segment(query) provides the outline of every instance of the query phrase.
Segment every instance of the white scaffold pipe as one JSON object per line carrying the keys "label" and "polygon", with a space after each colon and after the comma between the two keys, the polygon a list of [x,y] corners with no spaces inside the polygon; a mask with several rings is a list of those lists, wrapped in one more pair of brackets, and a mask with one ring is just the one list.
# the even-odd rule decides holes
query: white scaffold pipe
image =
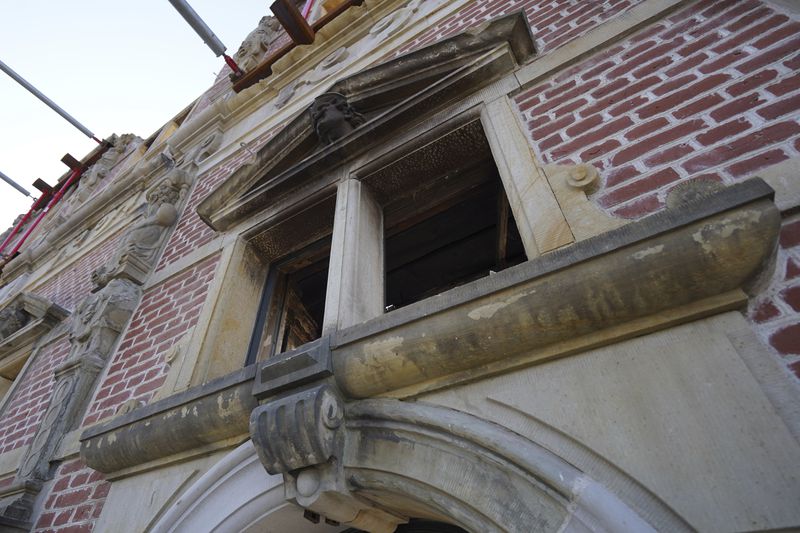
{"label": "white scaffold pipe", "polygon": [[0,172],[0,178],[7,183],[13,187],[21,193],[28,197],[33,197],[28,191],[6,175],[2,172]]}
{"label": "white scaffold pipe", "polygon": [[168,0],[172,5],[201,38],[204,42],[214,53],[218,57],[223,56],[226,50],[226,48],[220,40],[185,0]]}
{"label": "white scaffold pipe", "polygon": [[89,129],[84,126],[60,107],[23,78],[7,65],[0,60],[0,69],[21,85],[49,107],[61,116],[84,134],[98,143],[102,143]]}

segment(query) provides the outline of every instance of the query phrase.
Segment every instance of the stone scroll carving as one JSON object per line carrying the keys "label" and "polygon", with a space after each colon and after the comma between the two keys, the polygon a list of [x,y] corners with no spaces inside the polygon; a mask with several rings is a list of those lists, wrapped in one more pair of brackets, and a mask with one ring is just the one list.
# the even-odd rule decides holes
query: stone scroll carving
{"label": "stone scroll carving", "polygon": [[341,396],[332,384],[324,382],[291,395],[273,400],[255,409],[251,414],[250,431],[259,457],[266,470],[272,474],[284,474],[286,499],[324,517],[329,522],[344,524],[377,533],[391,533],[406,519],[383,510],[355,497],[348,488],[342,460],[345,446],[344,417],[344,404]]}
{"label": "stone scroll carving", "polygon": [[0,311],[0,377],[4,376],[4,368],[8,357],[16,359],[21,351],[29,351],[35,342],[63,320],[69,313],[58,305],[43,297],[32,293],[21,292],[11,298],[5,306]]}
{"label": "stone scroll carving", "polygon": [[17,303],[12,303],[0,311],[0,341],[8,337],[24,327],[30,321],[31,315],[24,310],[21,304]]}
{"label": "stone scroll carving", "polygon": [[[96,379],[110,357],[121,334],[139,303],[142,293],[141,286],[154,266],[161,246],[178,217],[179,206],[191,183],[187,173],[180,169],[170,157],[165,157],[167,173],[148,190],[142,218],[127,231],[110,260],[92,274],[93,289],[89,295],[80,302],[70,318],[69,331],[70,352],[65,361],[56,369],[54,391],[39,428],[19,467],[12,489],[20,486],[39,485],[51,477],[51,460],[57,451],[65,434],[75,427],[81,419],[93,391]],[[33,512],[29,490],[24,501],[18,497],[8,499],[0,492],[0,516],[12,516],[19,520],[28,520]],[[20,318],[9,312],[9,323]]]}
{"label": "stone scroll carving", "polygon": [[353,131],[366,122],[365,118],[350,105],[344,95],[330,92],[322,94],[316,98],[311,106],[310,111],[315,130],[320,140],[325,144],[332,144]]}

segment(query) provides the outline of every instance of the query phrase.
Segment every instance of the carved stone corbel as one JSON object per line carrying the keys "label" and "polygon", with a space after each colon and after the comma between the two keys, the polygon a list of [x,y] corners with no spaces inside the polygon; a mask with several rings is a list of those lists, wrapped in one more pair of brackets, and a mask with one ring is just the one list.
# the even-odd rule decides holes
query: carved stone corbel
{"label": "carved stone corbel", "polygon": [[285,499],[325,517],[328,522],[344,524],[375,533],[391,533],[407,519],[385,511],[355,497],[348,488],[342,462],[346,439],[344,424],[344,403],[340,394],[331,384],[324,382],[291,395],[277,398],[257,408],[252,412],[250,426],[251,435],[260,459],[266,470],[272,474],[284,474]]}

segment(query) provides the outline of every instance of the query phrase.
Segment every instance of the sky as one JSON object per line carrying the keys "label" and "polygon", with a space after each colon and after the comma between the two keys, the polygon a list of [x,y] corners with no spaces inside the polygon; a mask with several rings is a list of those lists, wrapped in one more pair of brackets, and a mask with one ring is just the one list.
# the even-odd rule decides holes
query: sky
{"label": "sky", "polygon": [[[135,2],[28,0],[24,1],[0,0],[0,59],[95,134],[100,139],[116,134],[132,133],[147,138],[208,88],[224,65],[224,60],[215,56],[167,0],[146,0]],[[38,177],[53,186],[68,169],[60,160],[67,152],[80,160],[98,145],[0,70],[0,171],[19,183],[34,196],[40,194],[31,185]],[[247,35],[269,11],[268,0],[189,0],[190,4],[228,49],[227,53],[232,56]],[[17,215],[28,211],[33,201],[0,180],[0,233],[10,226]]]}

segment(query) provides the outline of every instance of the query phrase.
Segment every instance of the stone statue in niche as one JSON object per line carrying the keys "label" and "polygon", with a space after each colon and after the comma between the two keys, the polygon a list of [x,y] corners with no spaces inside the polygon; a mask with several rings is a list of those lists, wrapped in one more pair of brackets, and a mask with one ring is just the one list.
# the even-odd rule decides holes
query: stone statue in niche
{"label": "stone statue in niche", "polygon": [[237,64],[243,71],[247,72],[257,66],[268,49],[270,45],[279,37],[282,31],[282,27],[276,18],[272,16],[264,16],[260,21],[256,29],[251,32],[245,39],[235,54],[234,59]]}
{"label": "stone statue in niche", "polygon": [[24,327],[30,320],[30,315],[24,311],[19,304],[12,304],[0,311],[0,340],[1,340],[15,333]]}
{"label": "stone statue in niche", "polygon": [[316,98],[311,106],[310,111],[315,130],[320,140],[325,144],[331,144],[342,138],[366,122],[365,118],[353,109],[344,95],[330,92],[322,94]]}

